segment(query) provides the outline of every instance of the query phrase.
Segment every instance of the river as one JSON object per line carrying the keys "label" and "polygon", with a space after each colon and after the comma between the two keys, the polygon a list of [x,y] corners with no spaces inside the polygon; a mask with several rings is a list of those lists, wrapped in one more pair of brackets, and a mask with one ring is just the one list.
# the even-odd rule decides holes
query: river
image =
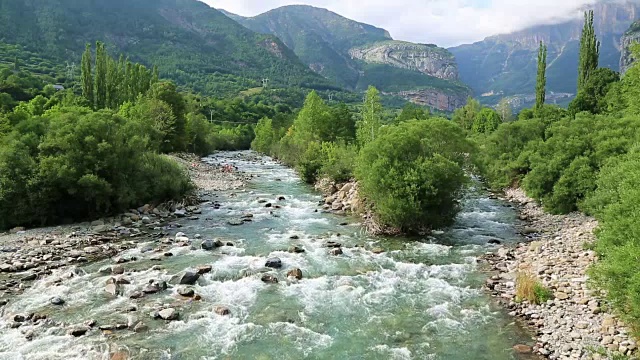
{"label": "river", "polygon": [[[357,219],[322,212],[318,204],[322,197],[299,179],[293,171],[265,157],[257,161],[246,153],[220,153],[206,160],[215,163],[232,163],[255,177],[245,190],[216,193],[203,206],[198,220],[181,220],[182,228],[171,230],[171,238],[180,231],[193,241],[193,247],[176,247],[169,250],[173,255],[158,262],[151,259],[156,253],[146,251],[158,244],[149,239],[124,253],[122,257],[136,257],[137,261],[125,264],[126,276],[133,284],[124,286],[126,296],[153,279],[169,280],[172,275],[199,265],[211,265],[212,271],[202,276],[193,288],[202,301],[184,301],[175,293],[179,286],[136,300],[123,296],[114,298],[103,291],[109,276],[97,270],[113,262],[105,261],[84,266],[87,275],[68,277],[54,285],[51,280],[69,271],[63,269],[38,282],[8,304],[3,312],[44,313],[56,321],[74,325],[94,318],[98,324],[144,322],[150,330],[138,333],[128,330],[102,332],[96,329],[79,338],[68,336],[62,327],[56,326],[33,330],[44,332],[30,341],[25,338],[25,328],[10,329],[6,319],[0,320],[0,359],[107,359],[118,349],[129,351],[132,359],[475,359],[523,359],[512,350],[514,344],[531,343],[531,338],[480,288],[488,274],[482,274],[477,257],[496,248],[486,243],[492,238],[510,244],[520,240],[515,228],[517,217],[513,209],[500,201],[491,199],[479,188],[471,188],[454,226],[430,237],[414,239],[371,237],[364,232]],[[260,281],[266,258],[279,257],[284,265],[281,269],[269,271],[281,280],[275,285]],[[149,314],[159,307],[170,304],[179,311],[180,319],[175,321],[153,320]],[[210,251],[201,250],[196,233],[204,239],[217,238],[235,244]],[[330,255],[325,245],[328,240],[342,244],[344,255]],[[302,269],[303,280],[287,280],[286,271],[295,267]],[[227,223],[248,213],[254,214],[252,220],[239,227]],[[65,306],[55,307],[48,302],[56,295],[66,300]],[[211,308],[221,305],[230,309],[230,315],[217,315]],[[303,248],[305,253],[291,253],[286,250],[295,244]],[[385,253],[375,254],[370,250],[376,247],[384,248]],[[265,208],[265,200],[275,206]],[[217,210],[212,202],[220,202]]]}

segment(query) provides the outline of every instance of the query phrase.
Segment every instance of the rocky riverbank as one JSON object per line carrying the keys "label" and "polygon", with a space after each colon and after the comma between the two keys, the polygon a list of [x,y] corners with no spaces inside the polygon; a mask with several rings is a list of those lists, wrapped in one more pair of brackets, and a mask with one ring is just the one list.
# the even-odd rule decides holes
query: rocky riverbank
{"label": "rocky riverbank", "polygon": [[[502,247],[496,254],[488,254],[485,259],[497,274],[488,279],[486,288],[510,310],[510,314],[524,320],[535,332],[537,341],[534,351],[550,359],[609,359],[616,355],[634,356],[638,354],[636,342],[629,334],[629,330],[622,321],[610,313],[602,293],[589,285],[587,271],[590,265],[597,260],[596,254],[588,248],[596,240],[593,232],[598,224],[593,218],[577,213],[560,216],[547,214],[531,199],[526,196],[523,191],[511,189],[505,192],[507,200],[518,205],[521,219],[528,223],[521,233],[530,239],[514,248]],[[552,299],[538,305],[516,299],[517,274],[531,274],[553,294]]]}
{"label": "rocky riverbank", "polygon": [[[0,234],[0,304],[6,304],[12,295],[20,294],[36,280],[51,274],[55,269],[99,260],[116,256],[120,253],[136,246],[138,242],[150,239],[159,239],[169,234],[171,230],[181,226],[175,221],[181,218],[196,219],[200,213],[201,196],[213,191],[238,189],[245,185],[248,177],[237,170],[230,172],[223,169],[222,164],[209,164],[192,154],[180,154],[171,157],[182,164],[189,173],[198,191],[187,198],[156,205],[147,204],[119,215],[84,223],[46,228],[33,229],[15,228],[8,233]],[[211,206],[221,206],[215,203]]]}

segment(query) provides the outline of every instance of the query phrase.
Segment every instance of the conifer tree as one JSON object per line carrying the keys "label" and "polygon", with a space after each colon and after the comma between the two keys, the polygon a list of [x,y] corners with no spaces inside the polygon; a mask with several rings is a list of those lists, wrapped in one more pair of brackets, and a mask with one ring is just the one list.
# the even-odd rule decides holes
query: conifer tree
{"label": "conifer tree", "polygon": [[593,10],[585,12],[585,21],[581,36],[579,62],[577,91],[580,92],[584,87],[591,73],[598,68],[600,43],[597,39],[595,32],[593,21],[594,21],[594,15]]}
{"label": "conifer tree", "polygon": [[538,55],[538,67],[537,71],[536,94],[536,102],[535,109],[540,110],[544,106],[546,95],[546,74],[547,52],[547,47],[541,40]]}
{"label": "conifer tree", "polygon": [[92,70],[92,62],[91,45],[87,43],[85,50],[82,57],[81,66],[81,71],[82,93],[83,97],[93,106],[94,102],[93,83]]}
{"label": "conifer tree", "polygon": [[96,100],[95,105],[97,109],[102,109],[106,107],[107,97],[107,74],[108,68],[107,56],[104,44],[100,42],[96,42],[95,79],[95,98]]}
{"label": "conifer tree", "polygon": [[380,97],[379,92],[374,86],[369,86],[365,96],[363,107],[361,113],[361,119],[356,123],[357,128],[356,137],[359,146],[363,147],[368,143],[375,140],[381,126],[381,118],[383,109]]}

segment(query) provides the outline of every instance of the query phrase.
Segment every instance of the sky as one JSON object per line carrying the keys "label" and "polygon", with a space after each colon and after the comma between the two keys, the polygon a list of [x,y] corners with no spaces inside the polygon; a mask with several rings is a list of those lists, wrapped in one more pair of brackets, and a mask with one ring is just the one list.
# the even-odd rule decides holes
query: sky
{"label": "sky", "polygon": [[560,22],[572,17],[577,18],[581,16],[579,9],[584,6],[592,4],[597,0],[292,0],[201,0],[215,8],[219,8],[244,16],[253,16],[284,5],[303,4],[326,8],[348,18],[380,27],[389,31],[394,39],[423,43],[434,43],[440,46],[447,47],[478,41],[488,36],[520,30],[534,25]]}

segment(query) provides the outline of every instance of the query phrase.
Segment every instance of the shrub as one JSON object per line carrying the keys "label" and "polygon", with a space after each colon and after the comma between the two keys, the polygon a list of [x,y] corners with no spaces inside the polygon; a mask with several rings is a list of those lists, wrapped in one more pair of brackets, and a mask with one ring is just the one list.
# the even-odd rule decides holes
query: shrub
{"label": "shrub", "polygon": [[409,232],[449,225],[459,210],[459,201],[467,179],[462,168],[466,154],[471,148],[464,136],[463,130],[450,121],[442,119],[434,119],[430,121],[410,121],[383,128],[377,138],[362,149],[356,165],[356,176],[361,185],[361,193],[373,206],[374,212],[381,223]]}
{"label": "shrub", "polygon": [[319,171],[323,177],[327,177],[338,183],[349,181],[353,176],[357,151],[355,145],[338,144],[326,142],[322,144],[322,165]]}
{"label": "shrub", "polygon": [[516,279],[516,301],[527,301],[532,304],[541,304],[553,298],[553,294],[550,289],[548,289],[542,285],[536,277],[529,271],[518,272]]}

